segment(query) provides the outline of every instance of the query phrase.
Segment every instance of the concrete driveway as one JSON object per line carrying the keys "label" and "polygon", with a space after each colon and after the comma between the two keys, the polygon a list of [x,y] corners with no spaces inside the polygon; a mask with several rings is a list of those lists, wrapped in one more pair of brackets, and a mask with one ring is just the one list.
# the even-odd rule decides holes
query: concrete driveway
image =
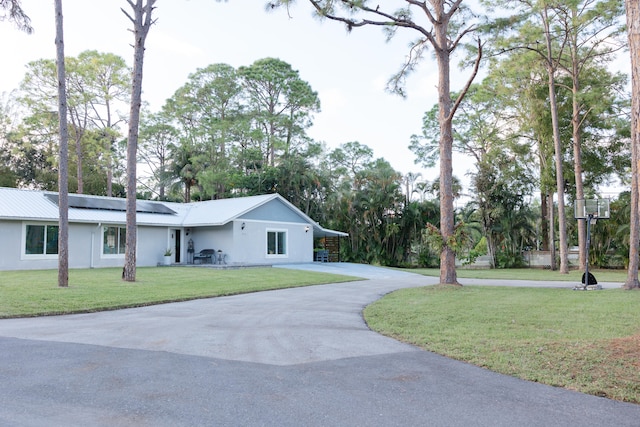
{"label": "concrete driveway", "polygon": [[118,426],[254,426],[395,426],[419,425],[450,426],[509,426],[518,425],[563,426],[640,425],[640,407],[523,381],[457,362],[376,334],[367,328],[361,316],[362,307],[397,288],[434,284],[436,279],[374,267],[341,263],[291,265],[284,268],[315,269],[364,277],[368,280],[284,290],[99,313],[27,319],[0,320],[0,426],[71,426],[75,425]]}

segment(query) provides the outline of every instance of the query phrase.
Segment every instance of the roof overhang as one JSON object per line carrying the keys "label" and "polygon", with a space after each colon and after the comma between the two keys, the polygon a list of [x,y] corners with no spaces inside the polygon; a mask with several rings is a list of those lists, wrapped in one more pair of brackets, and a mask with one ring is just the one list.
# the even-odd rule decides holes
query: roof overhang
{"label": "roof overhang", "polygon": [[316,223],[313,227],[314,238],[335,237],[346,237],[350,235],[347,233],[334,230],[326,229],[322,227]]}

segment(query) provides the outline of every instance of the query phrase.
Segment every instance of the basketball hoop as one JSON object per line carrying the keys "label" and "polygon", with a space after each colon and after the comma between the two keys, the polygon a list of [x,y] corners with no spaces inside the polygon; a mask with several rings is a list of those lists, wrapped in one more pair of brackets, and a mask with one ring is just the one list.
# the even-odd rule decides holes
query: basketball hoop
{"label": "basketball hoop", "polygon": [[575,219],[610,219],[610,199],[576,199],[575,204],[575,213],[574,215]]}
{"label": "basketball hoop", "polygon": [[589,252],[591,236],[591,226],[596,224],[598,219],[610,219],[610,199],[576,199],[575,204],[575,218],[585,220],[587,225],[586,236],[586,249],[585,270],[582,288],[577,286],[573,289],[583,289],[581,290],[597,289],[599,286],[594,276],[589,273]]}

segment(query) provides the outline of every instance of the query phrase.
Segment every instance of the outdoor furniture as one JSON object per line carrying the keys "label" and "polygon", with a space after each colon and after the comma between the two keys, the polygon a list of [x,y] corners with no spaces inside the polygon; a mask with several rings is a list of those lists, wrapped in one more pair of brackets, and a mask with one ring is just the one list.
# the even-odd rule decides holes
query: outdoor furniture
{"label": "outdoor furniture", "polygon": [[195,264],[197,260],[201,264],[213,264],[214,257],[215,251],[214,249],[202,249],[198,254],[193,257],[194,262]]}
{"label": "outdoor furniture", "polygon": [[315,261],[318,262],[328,262],[328,250],[319,250],[315,252]]}

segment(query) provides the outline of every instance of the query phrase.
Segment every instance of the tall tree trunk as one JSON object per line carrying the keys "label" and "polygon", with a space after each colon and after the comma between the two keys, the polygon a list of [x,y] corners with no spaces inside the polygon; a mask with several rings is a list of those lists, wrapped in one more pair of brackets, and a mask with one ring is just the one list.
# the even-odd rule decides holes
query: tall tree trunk
{"label": "tall tree trunk", "polygon": [[72,111],[70,115],[71,124],[73,128],[74,132],[74,139],[76,155],[76,165],[77,183],[77,187],[76,194],[83,194],[83,167],[82,138],[84,134],[84,129],[81,129],[81,127],[74,117],[77,115]]}
{"label": "tall tree trunk", "polygon": [[486,220],[484,228],[487,241],[487,254],[490,259],[490,268],[495,270],[496,266],[496,257],[495,240],[493,236],[493,233],[486,224]]}
{"label": "tall tree trunk", "polygon": [[[542,240],[540,249],[543,251],[551,251],[552,241],[549,240],[551,236],[549,229],[553,224],[548,206],[549,202],[553,207],[553,197],[546,185],[543,186],[541,181],[541,189],[540,193],[541,201],[541,228]],[[538,154],[540,176],[543,177],[547,168],[547,157],[545,154],[545,144],[541,136],[537,138]]]}
{"label": "tall tree trunk", "polygon": [[436,32],[435,36],[437,46],[434,46],[438,66],[439,82],[438,86],[439,100],[439,111],[440,139],[439,143],[440,157],[440,231],[444,244],[440,256],[440,284],[458,284],[455,266],[455,254],[453,250],[447,243],[454,235],[453,179],[452,152],[453,141],[450,88],[450,53],[448,49],[448,43],[447,32],[448,22],[440,22],[434,26]]}
{"label": "tall tree trunk", "polygon": [[76,151],[77,169],[76,167],[77,173],[77,194],[84,194],[83,168],[82,170],[83,160],[82,147],[81,142],[81,138],[76,135],[75,145]]}
{"label": "tall tree trunk", "polygon": [[58,202],[59,206],[58,252],[58,287],[68,287],[68,136],[67,113],[66,82],[63,27],[62,0],[55,0],[56,43],[56,57],[58,88],[59,142],[60,140],[59,153],[59,163],[58,180],[59,198]]}
{"label": "tall tree trunk", "polygon": [[142,0],[136,0],[135,5],[132,0],[127,0],[134,12],[134,18],[122,10],[132,22],[134,26],[134,61],[128,136],[127,149],[127,168],[126,237],[125,262],[123,273],[123,281],[135,282],[136,276],[136,258],[137,236],[136,209],[137,185],[137,154],[138,132],[140,117],[145,41],[149,28],[153,22],[151,16],[155,0],[147,0],[145,5]]}
{"label": "tall tree trunk", "polygon": [[159,189],[159,200],[163,201],[164,199],[165,201],[165,183],[166,169],[165,160],[164,156],[162,156],[160,162],[160,175],[159,184],[160,182]]}
{"label": "tall tree trunk", "polygon": [[275,166],[275,126],[273,122],[270,123],[269,138],[268,156],[268,160],[267,164],[268,164],[273,167]]}
{"label": "tall tree trunk", "polygon": [[[574,177],[576,189],[575,200],[584,199],[584,193],[582,159],[582,107],[579,97],[581,88],[580,81],[580,70],[578,34],[575,31],[570,34],[571,58],[572,96],[572,132],[574,167]],[[586,267],[586,233],[587,229],[585,220],[577,220],[578,225],[579,269],[584,271]],[[571,9],[572,22],[578,22],[578,13],[575,7]]]}
{"label": "tall tree trunk", "polygon": [[[582,139],[581,124],[580,107],[578,99],[580,87],[578,79],[577,68],[577,64],[574,60],[574,69],[572,95],[573,99],[572,101],[573,109],[572,120],[574,167],[574,175],[576,190],[575,200],[584,199],[584,189],[582,175],[582,160],[581,149]],[[578,220],[579,270],[584,270],[586,265],[586,221],[580,220]]]}
{"label": "tall tree trunk", "polygon": [[640,214],[639,210],[640,196],[640,163],[640,79],[640,3],[636,0],[626,0],[627,29],[628,33],[631,62],[632,92],[631,131],[632,170],[631,191],[631,210],[630,241],[629,262],[627,279],[624,285],[624,289],[634,289],[640,287],[640,282],[638,278],[640,234]]}
{"label": "tall tree trunk", "polygon": [[113,188],[112,184],[113,182],[113,178],[112,163],[111,154],[109,154],[109,157],[107,167],[107,175],[106,196],[108,197],[112,197],[113,195]]}
{"label": "tall tree trunk", "polygon": [[184,202],[186,203],[190,203],[191,201],[191,179],[187,180],[189,181],[185,181],[185,189]]}
{"label": "tall tree trunk", "polygon": [[540,231],[541,239],[541,244],[538,249],[542,251],[548,251],[549,249],[548,238],[549,240],[548,228],[549,230],[548,209],[547,204],[548,196],[545,192],[541,191],[540,193],[541,205],[540,209],[541,217],[541,227]]}
{"label": "tall tree trunk", "polygon": [[548,76],[549,94],[549,98],[551,112],[555,157],[556,181],[558,200],[558,229],[560,260],[560,273],[566,274],[569,272],[568,265],[568,250],[564,196],[563,155],[562,144],[560,136],[558,112],[556,96],[555,81],[555,69],[553,62],[550,30],[546,6],[543,9],[547,55],[546,61]]}

